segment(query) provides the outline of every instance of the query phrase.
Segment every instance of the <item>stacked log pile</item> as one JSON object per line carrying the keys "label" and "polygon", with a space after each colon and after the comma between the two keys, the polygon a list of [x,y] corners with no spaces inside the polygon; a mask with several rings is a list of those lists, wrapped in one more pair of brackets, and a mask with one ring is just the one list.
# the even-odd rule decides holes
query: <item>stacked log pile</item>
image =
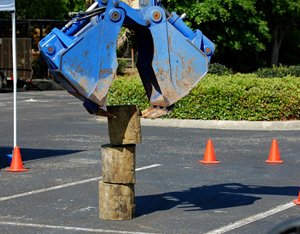
{"label": "stacked log pile", "polygon": [[135,160],[136,144],[141,143],[141,133],[140,116],[139,111],[136,106],[111,106],[107,108],[108,112],[115,116],[115,118],[108,118],[108,127],[110,140],[110,144],[101,146],[102,162],[102,181],[99,182],[99,215],[100,219],[109,220],[126,220],[134,218],[135,210],[135,197],[134,186],[136,181],[135,176]]}

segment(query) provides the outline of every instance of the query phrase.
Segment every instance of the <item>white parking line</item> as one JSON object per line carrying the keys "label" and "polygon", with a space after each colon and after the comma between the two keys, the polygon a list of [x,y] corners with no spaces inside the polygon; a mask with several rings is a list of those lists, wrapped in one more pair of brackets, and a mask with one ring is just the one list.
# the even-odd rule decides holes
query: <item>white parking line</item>
{"label": "white parking line", "polygon": [[[32,191],[13,195],[4,197],[0,197],[0,202],[12,199],[23,197],[40,193],[56,190],[72,186],[83,184],[95,181],[102,179],[102,177],[97,177],[88,179],[85,180],[77,181],[69,183],[51,187]],[[144,166],[146,167],[137,168],[136,171],[140,171],[157,167],[161,166],[161,164],[152,164],[154,165]]]}
{"label": "white parking line", "polygon": [[50,100],[41,100],[30,98],[32,99],[27,99],[19,102],[32,103],[47,103],[52,101]]}
{"label": "white parking line", "polygon": [[152,233],[139,232],[125,231],[113,230],[99,229],[83,228],[67,226],[63,226],[47,225],[38,224],[30,223],[12,222],[2,222],[4,221],[0,222],[0,225],[7,225],[23,227],[43,228],[54,229],[65,230],[72,231],[85,232],[104,233],[126,234],[154,234]]}
{"label": "white parking line", "polygon": [[296,205],[292,202],[286,204],[280,205],[270,210],[251,216],[233,223],[211,231],[210,231],[205,234],[220,234],[228,232],[236,229],[246,225],[254,222],[268,217],[283,211],[295,206]]}

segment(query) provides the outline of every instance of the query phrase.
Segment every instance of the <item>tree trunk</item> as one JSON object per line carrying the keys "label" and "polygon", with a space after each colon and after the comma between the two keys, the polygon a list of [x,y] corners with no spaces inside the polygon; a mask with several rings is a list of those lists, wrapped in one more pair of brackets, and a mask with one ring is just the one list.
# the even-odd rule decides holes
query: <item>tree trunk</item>
{"label": "tree trunk", "polygon": [[273,65],[278,66],[279,62],[279,54],[282,43],[284,36],[284,31],[281,25],[276,25],[273,30],[272,34],[273,38],[272,52],[271,57],[271,65]]}

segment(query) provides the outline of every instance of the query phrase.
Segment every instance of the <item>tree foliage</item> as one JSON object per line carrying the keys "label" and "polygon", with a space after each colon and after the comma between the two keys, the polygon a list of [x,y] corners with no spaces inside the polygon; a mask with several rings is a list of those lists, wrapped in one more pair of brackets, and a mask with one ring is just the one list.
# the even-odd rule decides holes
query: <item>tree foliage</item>
{"label": "tree foliage", "polygon": [[20,19],[61,19],[63,16],[66,10],[65,6],[62,4],[63,0],[50,0],[52,1],[43,0],[35,1],[17,0],[16,2],[16,6],[17,12],[16,10],[17,18]]}
{"label": "tree foliage", "polygon": [[272,65],[278,65],[279,59],[279,51],[287,35],[290,31],[299,30],[300,18],[300,0],[261,0],[256,2],[256,6],[260,14],[268,23],[270,35],[272,39],[271,50],[271,57],[270,61]]}
{"label": "tree foliage", "polygon": [[[163,4],[170,10],[179,13],[187,13],[188,17],[186,21],[192,28],[196,29],[200,28],[206,36],[212,40],[216,45],[216,52],[213,58],[212,62],[223,64],[237,71],[248,72],[264,66],[283,64],[288,65],[299,65],[300,43],[300,0],[196,0],[192,1],[180,0],[162,0]],[[49,19],[54,20],[69,19],[68,12],[75,11],[84,10],[88,4],[91,4],[92,0],[16,0],[17,10],[17,19]],[[5,13],[1,13],[0,18],[10,18],[9,14]]]}
{"label": "tree foliage", "polygon": [[68,18],[68,11],[77,11],[85,9],[85,0],[50,0],[52,1],[46,0],[30,0],[32,1],[24,0],[16,0],[16,7],[17,11],[16,12],[18,19],[49,19],[53,20],[58,19],[64,19]]}
{"label": "tree foliage", "polygon": [[[289,43],[288,32],[295,31],[299,33],[300,15],[300,0],[196,0],[192,2],[181,0],[167,0],[165,4],[170,8],[181,13],[186,12],[188,16],[187,22],[195,29],[200,27],[203,32],[216,44],[217,48],[214,60],[238,70],[247,71],[263,65],[273,64],[277,65],[281,61],[279,55],[279,51],[282,46]],[[295,53],[300,52],[299,43],[293,40]]]}

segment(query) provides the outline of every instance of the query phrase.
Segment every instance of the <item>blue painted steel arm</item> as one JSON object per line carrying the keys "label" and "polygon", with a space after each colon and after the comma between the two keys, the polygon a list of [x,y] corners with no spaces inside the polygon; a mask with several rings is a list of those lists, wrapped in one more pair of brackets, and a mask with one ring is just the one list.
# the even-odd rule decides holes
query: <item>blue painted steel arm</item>
{"label": "blue painted steel arm", "polygon": [[145,117],[157,117],[166,113],[175,102],[188,94],[207,72],[210,59],[214,51],[214,44],[202,34],[200,30],[193,31],[184,23],[182,18],[175,13],[170,13],[162,6],[160,1],[154,0],[140,0],[138,9],[134,9],[122,1],[116,0],[98,0],[98,6],[84,13],[80,13],[61,30],[55,29],[40,42],[39,47],[48,64],[50,71],[55,77],[69,92],[83,101],[85,106],[90,113],[99,114],[106,114],[105,105],[107,93],[115,75],[117,67],[116,47],[118,35],[122,26],[128,27],[136,33],[138,45],[138,59],[137,66],[148,97],[153,107],[144,112]]}

